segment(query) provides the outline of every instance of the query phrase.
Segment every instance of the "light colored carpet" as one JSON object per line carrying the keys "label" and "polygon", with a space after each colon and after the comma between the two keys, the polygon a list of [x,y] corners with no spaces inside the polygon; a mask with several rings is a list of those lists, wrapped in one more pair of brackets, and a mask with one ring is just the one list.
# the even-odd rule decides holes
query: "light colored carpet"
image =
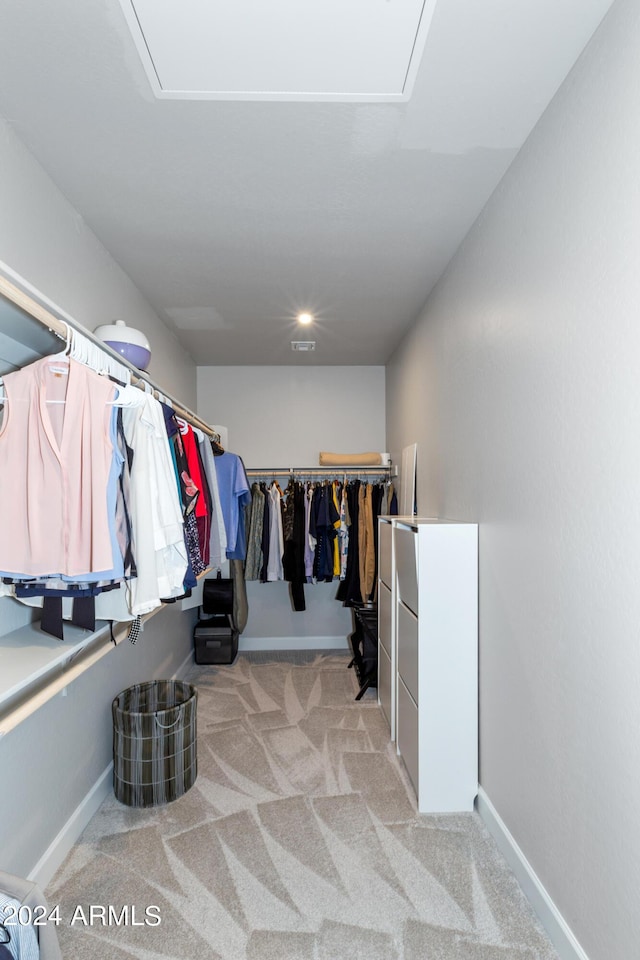
{"label": "light colored carpet", "polygon": [[[240,656],[232,667],[196,667],[190,680],[198,686],[198,779],[193,788],[175,803],[149,810],[127,808],[111,797],[104,803],[46,891],[49,903],[59,903],[63,922],[57,930],[65,960],[205,960],[508,960],[557,960],[557,956],[476,814],[430,817],[417,815],[409,783],[388,739],[388,731],[373,695],[355,703],[356,682],[345,655],[317,654],[309,664]],[[128,925],[69,923],[79,903],[89,919],[91,906],[129,907]],[[145,907],[158,906],[162,923],[145,926]]]}

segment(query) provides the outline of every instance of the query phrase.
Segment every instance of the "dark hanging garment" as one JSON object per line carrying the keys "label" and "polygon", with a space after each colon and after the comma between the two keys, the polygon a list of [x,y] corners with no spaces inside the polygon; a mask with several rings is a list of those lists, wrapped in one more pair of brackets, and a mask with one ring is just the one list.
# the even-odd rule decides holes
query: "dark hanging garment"
{"label": "dark hanging garment", "polygon": [[311,530],[316,539],[316,551],[313,566],[313,572],[316,579],[322,582],[333,580],[333,540],[331,533],[335,533],[330,522],[329,505],[331,498],[327,484],[323,483],[315,489],[311,506],[312,523]]}
{"label": "dark hanging garment", "polygon": [[173,408],[164,402],[160,401],[165,422],[165,426],[169,439],[172,439],[179,430],[175,415]]}
{"label": "dark hanging garment", "polygon": [[96,628],[95,607],[95,597],[78,597],[74,598],[71,622],[75,625],[90,631],[94,632]]}
{"label": "dark hanging garment", "polygon": [[56,637],[61,640],[64,640],[63,622],[62,597],[46,596],[43,601],[41,620],[41,630],[49,635]]}
{"label": "dark hanging garment", "polygon": [[345,579],[340,582],[336,598],[348,606],[362,602],[360,588],[359,565],[359,541],[358,534],[359,512],[359,490],[361,485],[360,480],[347,483],[347,500],[350,518],[349,533],[349,541]]}
{"label": "dark hanging garment", "polygon": [[265,483],[261,483],[260,487],[264,496],[263,517],[262,542],[262,551],[263,561],[260,573],[260,578],[261,582],[267,582],[267,574],[269,554],[270,530],[270,523],[269,500],[268,491]]}
{"label": "dark hanging garment", "polygon": [[312,505],[312,512],[311,533],[317,539],[314,564],[314,574],[317,580],[328,582],[333,580],[333,542],[338,532],[333,524],[340,518],[335,508],[329,485],[323,484],[315,489]]}
{"label": "dark hanging garment", "polygon": [[284,511],[283,525],[285,538],[283,563],[284,579],[290,582],[290,594],[294,611],[304,611],[306,607],[304,591],[305,574],[304,555],[305,521],[305,495],[304,486],[300,483],[289,484]]}
{"label": "dark hanging garment", "polygon": [[[22,586],[16,584],[15,591],[17,597],[42,596],[43,600],[40,628],[43,632],[64,641],[63,598],[73,597],[71,620],[72,624],[95,632],[95,596],[101,592],[103,587],[87,582],[77,586],[70,583],[67,590],[58,590],[36,587],[32,590],[26,589]],[[119,583],[113,586],[119,587]]]}
{"label": "dark hanging garment", "polygon": [[295,504],[295,495],[296,481],[290,480],[282,496],[281,507],[282,505],[282,518],[283,538],[284,542],[292,539],[293,535]]}

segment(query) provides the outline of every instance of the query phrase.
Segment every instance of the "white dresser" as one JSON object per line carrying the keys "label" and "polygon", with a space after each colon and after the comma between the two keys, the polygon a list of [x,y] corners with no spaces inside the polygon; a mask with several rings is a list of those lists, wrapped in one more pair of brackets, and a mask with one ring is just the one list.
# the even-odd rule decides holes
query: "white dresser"
{"label": "white dresser", "polygon": [[384,517],[379,520],[379,702],[416,793],[420,813],[472,811],[478,784],[478,661],[477,649],[478,537],[477,524],[410,517]]}

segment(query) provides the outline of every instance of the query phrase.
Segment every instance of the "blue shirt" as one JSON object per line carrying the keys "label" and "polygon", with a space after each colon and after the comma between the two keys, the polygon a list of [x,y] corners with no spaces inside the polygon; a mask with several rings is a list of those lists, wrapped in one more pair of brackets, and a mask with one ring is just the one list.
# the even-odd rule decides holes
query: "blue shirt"
{"label": "blue shirt", "polygon": [[246,553],[246,545],[244,507],[251,502],[251,497],[249,485],[241,458],[233,453],[226,452],[214,458],[221,506],[227,539],[227,546],[226,555],[228,559],[237,559],[244,560]]}

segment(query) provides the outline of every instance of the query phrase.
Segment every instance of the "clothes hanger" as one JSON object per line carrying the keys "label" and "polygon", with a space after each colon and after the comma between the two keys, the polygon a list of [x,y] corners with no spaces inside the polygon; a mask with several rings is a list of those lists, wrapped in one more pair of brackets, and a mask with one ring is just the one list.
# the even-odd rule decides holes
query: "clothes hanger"
{"label": "clothes hanger", "polygon": [[[70,368],[69,365],[70,354],[73,342],[73,331],[69,324],[65,322],[66,330],[66,342],[64,350],[49,357],[48,362],[49,368],[54,374],[68,376]],[[66,399],[46,399],[46,405],[62,405],[66,404]]]}
{"label": "clothes hanger", "polygon": [[175,419],[177,423],[181,434],[186,435],[189,429],[189,425],[186,420],[176,415]]}
{"label": "clothes hanger", "polygon": [[108,354],[98,345],[74,329],[71,343],[70,356],[77,361],[89,367],[101,375],[107,375],[126,385],[131,385],[131,371]]}
{"label": "clothes hanger", "polygon": [[48,357],[49,362],[62,361],[68,361],[73,342],[73,331],[69,324],[64,320],[66,331],[66,339],[65,346],[63,350]]}

